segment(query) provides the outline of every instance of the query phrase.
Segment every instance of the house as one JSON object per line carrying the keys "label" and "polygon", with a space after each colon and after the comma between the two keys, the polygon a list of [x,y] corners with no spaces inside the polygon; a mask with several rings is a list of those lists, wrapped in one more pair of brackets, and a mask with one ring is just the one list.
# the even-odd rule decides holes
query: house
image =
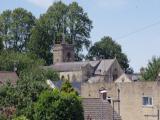
{"label": "house", "polygon": [[84,112],[84,119],[87,120],[122,120],[121,117],[114,109],[111,105],[109,99],[107,99],[107,90],[103,88],[102,87],[99,91],[99,97],[97,98],[83,98],[82,101]]}
{"label": "house", "polygon": [[9,82],[14,85],[15,84],[16,84],[17,79],[18,81],[18,77],[16,73],[17,72],[4,71],[0,71],[0,86],[6,84],[8,82]]}
{"label": "house", "polygon": [[114,117],[114,120],[121,120],[121,118],[116,111],[113,111],[113,109],[109,102],[107,100],[103,100],[100,98],[83,98],[82,101],[84,112],[84,120],[113,120]]}
{"label": "house", "polygon": [[99,98],[99,91],[101,88],[105,88],[107,91],[107,95],[104,94],[104,98],[106,95],[107,99],[114,110],[121,116],[122,120],[158,120],[159,117],[160,119],[160,86],[159,81],[157,82],[155,81],[151,82],[142,82],[138,81],[138,82],[110,83],[103,82],[97,83],[91,83],[93,84],[86,83],[81,86],[81,96],[84,100],[85,98],[87,99],[92,98],[94,99]]}

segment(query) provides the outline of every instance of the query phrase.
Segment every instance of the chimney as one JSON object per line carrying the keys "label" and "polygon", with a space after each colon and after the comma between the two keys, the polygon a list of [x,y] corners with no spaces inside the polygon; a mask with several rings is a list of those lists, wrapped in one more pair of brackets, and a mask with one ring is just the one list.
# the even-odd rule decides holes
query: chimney
{"label": "chimney", "polygon": [[107,100],[107,91],[103,86],[99,91],[100,98],[103,100]]}

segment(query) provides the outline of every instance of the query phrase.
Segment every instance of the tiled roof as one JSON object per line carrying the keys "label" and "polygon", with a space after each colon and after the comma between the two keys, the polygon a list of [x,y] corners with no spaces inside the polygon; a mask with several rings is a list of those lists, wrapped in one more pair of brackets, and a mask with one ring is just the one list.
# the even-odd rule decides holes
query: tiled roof
{"label": "tiled roof", "polygon": [[[82,101],[84,112],[84,116],[85,120],[91,120],[89,119],[94,120],[113,120],[113,109],[111,105],[110,105],[108,101],[101,100],[100,98],[84,98]],[[116,114],[115,113],[114,111],[114,120],[121,120],[121,117]]]}
{"label": "tiled roof", "polygon": [[88,64],[92,65],[91,66],[96,68],[95,74],[104,75],[108,70],[111,66],[115,60],[116,59],[102,59],[104,60],[90,61],[74,62],[67,62],[57,63],[53,65],[49,66],[45,66],[42,68],[50,68],[55,70],[59,72],[75,71],[77,71],[81,70],[81,67],[83,67],[87,65]]}
{"label": "tiled roof", "polygon": [[97,68],[95,72],[95,74],[101,75],[105,75],[106,73],[114,62],[116,60],[114,59],[103,59],[105,60],[101,60],[101,61]]}
{"label": "tiled roof", "polygon": [[[74,89],[80,94],[81,88],[81,82],[73,81],[72,80],[71,84]],[[55,81],[54,84],[56,87],[60,89],[64,81],[60,80],[59,81]]]}
{"label": "tiled roof", "polygon": [[52,68],[57,71],[60,72],[73,71],[77,71],[81,70],[81,67],[83,67],[87,65],[88,64],[89,64],[93,67],[94,67],[101,61],[84,61],[80,62],[67,62],[57,63],[53,65],[46,67],[48,68]]}
{"label": "tiled roof", "polygon": [[141,74],[135,73],[133,74],[126,74],[130,80],[135,81],[137,81],[141,79]]}
{"label": "tiled roof", "polygon": [[3,84],[4,84],[8,81],[9,81],[13,84],[15,84],[18,79],[18,77],[16,73],[14,72],[4,71],[0,71],[0,85]]}

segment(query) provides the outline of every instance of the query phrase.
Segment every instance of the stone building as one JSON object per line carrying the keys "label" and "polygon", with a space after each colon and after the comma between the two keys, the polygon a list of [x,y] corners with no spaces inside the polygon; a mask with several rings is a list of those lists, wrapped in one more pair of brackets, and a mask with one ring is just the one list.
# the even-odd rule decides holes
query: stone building
{"label": "stone building", "polygon": [[73,62],[74,60],[74,48],[73,44],[68,44],[65,42],[63,40],[61,44],[55,44],[54,48],[53,49],[53,64],[65,62]]}
{"label": "stone building", "polygon": [[107,91],[106,100],[108,100],[112,106],[114,110],[118,113],[119,113],[122,118],[122,120],[159,120],[160,118],[160,112],[159,114],[160,106],[160,85],[156,82],[132,82],[120,83],[114,84],[116,83],[110,83],[103,82],[99,83],[95,83],[91,84],[86,83],[81,86],[81,94],[82,98],[99,98],[99,91],[101,88],[105,88]]}
{"label": "stone building", "polygon": [[[116,58],[112,59],[104,59],[92,61],[86,61],[76,62],[74,56],[74,48],[72,44],[68,44],[64,42],[61,44],[56,44],[53,50],[53,65],[47,66],[45,67],[58,71],[61,81],[59,81],[58,85],[64,80],[68,80],[73,83],[78,82],[79,84],[76,83],[76,85],[80,92],[79,92],[83,99],[83,103],[85,115],[86,120],[91,118],[97,120],[101,119],[108,120],[114,119],[115,120],[114,116],[115,112],[118,115],[117,120],[156,120],[160,117],[159,113],[160,105],[160,85],[155,82],[139,82],[140,74],[135,74],[129,75],[124,73],[118,62]],[[101,98],[98,91],[103,88],[107,89],[107,94],[103,94]],[[105,111],[109,115],[105,116],[101,111]]]}
{"label": "stone building", "polygon": [[104,59],[92,61],[82,61],[78,62],[74,61],[74,48],[72,44],[68,44],[68,43],[63,42],[60,44],[55,44],[54,48],[53,49],[53,65],[47,66],[45,67],[50,68],[56,70],[58,73],[59,71],[60,79],[63,80],[68,80],[71,82],[75,81],[82,82],[87,82],[91,83],[98,82],[107,81],[105,82],[110,82],[114,81],[123,74],[123,71],[115,57],[115,59]]}

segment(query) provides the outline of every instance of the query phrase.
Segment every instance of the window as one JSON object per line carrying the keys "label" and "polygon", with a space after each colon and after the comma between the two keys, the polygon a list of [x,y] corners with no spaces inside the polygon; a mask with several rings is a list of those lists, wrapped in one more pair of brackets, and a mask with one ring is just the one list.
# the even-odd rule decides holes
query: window
{"label": "window", "polygon": [[153,102],[152,97],[148,97],[146,96],[142,98],[143,102],[143,106],[152,106],[153,104]]}

